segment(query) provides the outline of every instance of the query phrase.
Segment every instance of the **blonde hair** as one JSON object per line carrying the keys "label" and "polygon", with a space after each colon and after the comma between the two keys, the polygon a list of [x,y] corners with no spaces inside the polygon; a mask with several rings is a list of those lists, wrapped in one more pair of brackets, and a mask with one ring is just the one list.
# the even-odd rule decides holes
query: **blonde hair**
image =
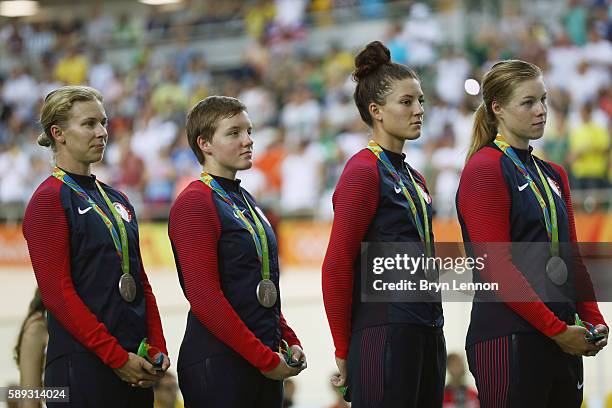
{"label": "blonde hair", "polygon": [[97,90],[91,87],[85,86],[64,86],[50,92],[45,99],[41,110],[40,121],[43,131],[37,138],[37,143],[44,147],[51,147],[55,152],[55,140],[52,136],[51,131],[51,127],[55,125],[64,126],[70,120],[70,111],[75,102],[82,101],[96,101],[103,102],[102,94]]}
{"label": "blonde hair", "polygon": [[470,149],[469,149],[466,160],[467,160],[477,151],[484,146],[493,141],[497,133],[497,120],[492,108],[492,103],[496,101],[504,106],[511,98],[514,91],[519,84],[525,81],[535,79],[542,76],[542,71],[536,65],[520,60],[506,60],[497,63],[487,72],[485,73],[482,84],[483,94],[483,101],[475,112]]}

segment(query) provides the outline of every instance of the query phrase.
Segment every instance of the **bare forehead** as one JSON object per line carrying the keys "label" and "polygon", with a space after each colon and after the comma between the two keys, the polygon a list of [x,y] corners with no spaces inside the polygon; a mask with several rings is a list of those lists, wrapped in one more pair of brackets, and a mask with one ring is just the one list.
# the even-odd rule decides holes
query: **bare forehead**
{"label": "bare forehead", "polygon": [[407,96],[416,97],[420,97],[424,95],[421,88],[420,82],[413,78],[409,77],[399,80],[395,81],[392,85],[390,96],[399,97]]}
{"label": "bare forehead", "polygon": [[236,127],[241,128],[249,128],[253,126],[248,115],[247,111],[241,111],[241,112],[230,117],[227,117],[220,120],[218,125],[218,129],[225,130]]}
{"label": "bare forehead", "polygon": [[103,105],[100,101],[96,100],[92,100],[90,101],[77,101],[73,103],[70,113],[72,118],[79,118],[92,117],[101,119],[106,117],[106,114]]}
{"label": "bare forehead", "polygon": [[540,76],[538,78],[526,80],[521,82],[517,84],[512,95],[513,99],[517,98],[534,97],[540,97],[546,93],[546,88],[543,80]]}

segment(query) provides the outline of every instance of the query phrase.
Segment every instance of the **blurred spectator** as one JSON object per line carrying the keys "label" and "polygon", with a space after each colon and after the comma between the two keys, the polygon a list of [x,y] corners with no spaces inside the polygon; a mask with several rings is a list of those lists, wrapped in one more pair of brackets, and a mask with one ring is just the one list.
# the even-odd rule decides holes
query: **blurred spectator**
{"label": "blurred spectator", "polygon": [[[25,388],[42,388],[43,384],[43,372],[45,364],[46,350],[48,339],[48,335],[46,317],[46,308],[42,301],[38,288],[36,288],[34,295],[29,305],[26,317],[22,323],[14,351],[14,357],[20,372],[20,381],[19,386]],[[24,400],[19,406],[23,408],[37,408],[42,406],[40,401],[36,400]]]}
{"label": "blurred spectator", "polygon": [[18,66],[12,69],[10,76],[5,82],[2,91],[2,99],[13,107],[13,113],[18,120],[26,120],[30,119],[35,105],[39,98],[37,82],[28,72],[23,66]]}
{"label": "blurred spectator", "polygon": [[155,383],[154,388],[154,408],[184,408],[183,402],[178,396],[179,388],[175,375],[168,371],[160,380]]}
{"label": "blurred spectator", "polygon": [[442,56],[436,63],[436,84],[435,89],[440,98],[446,103],[454,106],[458,106],[462,103],[465,96],[464,84],[470,72],[471,68],[469,61],[452,46],[448,46]]}
{"label": "blurred spectator", "polygon": [[74,85],[85,84],[87,77],[89,63],[85,55],[81,52],[76,44],[69,47],[66,53],[57,63],[54,73],[55,79],[67,85]]}
{"label": "blurred spectator", "polygon": [[431,158],[431,164],[436,174],[435,190],[435,198],[434,205],[436,210],[436,214],[439,218],[447,220],[455,218],[455,197],[459,183],[460,174],[465,162],[465,157],[456,146],[453,128],[449,123],[444,127],[443,136],[437,141],[437,146]]}
{"label": "blurred spectator", "polygon": [[29,198],[30,190],[27,182],[35,175],[31,173],[30,161],[28,155],[16,145],[8,147],[7,151],[0,151],[0,174],[7,175],[0,179],[0,203],[15,203],[26,202]]}
{"label": "blurred spectator", "polygon": [[577,109],[581,106],[585,105],[587,102],[595,100],[600,89],[602,89],[610,83],[610,73],[597,70],[590,67],[589,63],[583,61],[578,66],[577,72],[565,80],[566,90],[571,94],[572,105]]}
{"label": "blurred spectator", "polygon": [[142,33],[141,29],[127,13],[122,13],[117,20],[117,22],[113,30],[113,40],[118,43],[123,44],[133,44],[137,43],[140,38]]}
{"label": "blurred spectator", "polygon": [[573,43],[577,45],[582,45],[586,42],[587,32],[587,28],[588,10],[584,0],[569,0],[568,9],[563,17],[563,21],[566,29]]}
{"label": "blurred spectator", "polygon": [[321,186],[322,164],[322,154],[318,145],[309,141],[308,139],[302,139],[297,147],[294,151],[290,151],[285,157],[282,164],[282,178],[280,202],[283,213],[296,216],[313,216],[318,203],[319,191]]}
{"label": "blurred spectator", "polygon": [[188,96],[185,90],[179,85],[179,74],[176,68],[170,65],[167,65],[164,70],[163,80],[154,90],[151,97],[151,102],[156,112],[166,112],[170,114],[186,111],[188,106]]}
{"label": "blurred spectator", "polygon": [[259,129],[272,123],[277,114],[276,102],[273,96],[269,90],[265,88],[257,76],[250,76],[244,81],[244,85],[238,97],[249,109],[249,116],[255,129]]}
{"label": "blurred spectator", "polygon": [[582,106],[580,113],[581,122],[570,129],[569,138],[569,159],[571,171],[574,177],[575,187],[579,189],[596,188],[602,188],[607,186],[607,172],[608,150],[610,147],[610,136],[606,127],[600,125],[593,120],[593,104],[590,102]]}
{"label": "blurred spectator", "polygon": [[184,91],[184,92],[188,94],[194,91],[202,85],[205,89],[209,88],[212,81],[212,76],[208,68],[202,55],[200,54],[194,53],[188,62],[186,72],[184,72],[180,78],[180,84]]}
{"label": "blurred spectator", "polygon": [[474,389],[466,385],[465,380],[466,370],[464,360],[462,356],[456,353],[449,353],[447,359],[447,370],[448,374],[447,383],[445,390],[443,405],[444,408],[479,408],[479,403],[477,393]]}
{"label": "blurred spectator", "polygon": [[401,34],[402,36],[403,27],[401,21],[392,21],[389,27],[385,37],[385,43],[391,54],[391,61],[401,64],[408,64],[409,58],[409,50],[406,43],[402,39]]}
{"label": "blurred spectator", "polygon": [[285,129],[285,144],[290,148],[295,147],[305,141],[315,141],[319,139],[319,128],[321,117],[321,108],[318,102],[312,96],[312,94],[306,85],[298,85],[296,89],[290,94],[289,101],[284,106],[281,113],[280,123]]}
{"label": "blurred spectator", "polygon": [[112,37],[114,26],[114,21],[110,16],[102,12],[102,7],[100,3],[94,3],[85,27],[86,33],[86,37],[89,43],[101,45],[109,41]]}
{"label": "blurred spectator", "polygon": [[101,49],[94,50],[88,74],[88,81],[89,85],[97,89],[104,90],[105,92],[105,100],[107,97],[106,92],[108,83],[114,78],[114,73],[112,65],[104,58],[104,54]]}
{"label": "blurred spectator", "polygon": [[410,51],[408,64],[413,66],[420,67],[432,64],[436,57],[436,47],[442,40],[441,34],[443,31],[439,25],[435,17],[431,15],[429,7],[427,4],[420,2],[415,2],[410,9],[410,17],[405,23],[402,35],[405,43]]}

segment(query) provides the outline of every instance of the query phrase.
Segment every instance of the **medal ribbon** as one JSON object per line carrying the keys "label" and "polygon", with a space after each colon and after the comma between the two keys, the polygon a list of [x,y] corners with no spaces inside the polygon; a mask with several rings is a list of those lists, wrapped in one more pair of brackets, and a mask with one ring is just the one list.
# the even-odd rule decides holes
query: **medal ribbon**
{"label": "medal ribbon", "polygon": [[80,185],[77,184],[71,177],[58,167],[54,167],[53,176],[71,188],[75,193],[89,204],[100,217],[108,229],[114,244],[118,256],[121,261],[121,267],[124,275],[129,275],[129,249],[126,229],[123,220],[118,212],[97,180],[94,182],[105,201],[117,223],[119,230],[119,234],[109,218],[104,212],[91,198]]}
{"label": "medal ribbon", "polygon": [[[367,147],[384,165],[395,181],[401,187],[402,191],[408,202],[412,213],[414,222],[417,228],[421,241],[425,244],[426,256],[430,256],[432,252],[431,249],[431,240],[429,230],[429,223],[426,205],[423,197],[412,174],[409,170],[408,172],[415,190],[419,198],[423,214],[424,219],[422,224],[419,217],[415,203],[395,168],[394,168],[386,154],[377,142],[370,140]],[[423,232],[423,223],[425,227]]]}
{"label": "medal ribbon", "polygon": [[516,154],[510,145],[504,140],[502,136],[498,134],[495,139],[494,142],[506,156],[510,158],[520,172],[525,178],[534,194],[541,208],[543,215],[549,240],[551,241],[551,252],[552,256],[559,256],[559,248],[558,227],[556,205],[550,188],[547,181],[544,176],[537,163],[532,157],[532,159],[545,190],[548,202],[550,206],[550,213],[546,202],[541,192],[528,172],[526,167]]}
{"label": "medal ribbon", "polygon": [[262,279],[266,280],[270,280],[269,252],[267,238],[264,227],[249,202],[243,194],[243,198],[246,203],[253,218],[257,229],[257,234],[251,224],[245,216],[218,182],[208,173],[202,171],[200,180],[219,195],[232,209],[235,216],[242,221],[245,227],[251,235],[255,244],[259,260],[262,264]]}

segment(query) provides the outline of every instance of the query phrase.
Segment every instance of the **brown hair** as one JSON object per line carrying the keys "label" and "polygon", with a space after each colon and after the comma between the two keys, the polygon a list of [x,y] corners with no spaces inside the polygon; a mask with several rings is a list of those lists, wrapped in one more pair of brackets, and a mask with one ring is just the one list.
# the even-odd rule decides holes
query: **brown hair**
{"label": "brown hair", "polygon": [[96,101],[103,102],[103,98],[100,92],[92,87],[84,86],[64,86],[50,92],[45,99],[41,110],[40,121],[43,131],[37,138],[37,143],[44,147],[51,147],[55,152],[55,141],[51,133],[51,127],[55,125],[64,126],[70,120],[69,113],[74,103],[80,101]]}
{"label": "brown hair", "polygon": [[405,65],[391,62],[390,52],[388,48],[379,41],[372,41],[355,57],[355,69],[352,74],[352,78],[357,84],[353,97],[362,119],[367,124],[372,128],[373,122],[369,110],[369,104],[373,102],[384,106],[386,96],[391,93],[393,84],[397,81],[407,78],[412,78],[419,81],[417,74]]}
{"label": "brown hair", "polygon": [[246,106],[237,98],[225,96],[209,96],[196,104],[190,111],[187,116],[186,130],[188,142],[192,150],[196,156],[200,164],[204,164],[204,156],[197,142],[198,137],[202,137],[206,142],[211,140],[217,128],[219,121],[223,119],[230,118],[242,112],[247,110]]}
{"label": "brown hair", "polygon": [[13,351],[13,355],[15,360],[17,364],[19,364],[21,344],[26,327],[26,325],[29,321],[32,316],[36,314],[40,314],[44,315],[46,312],[46,308],[41,299],[40,292],[37,287],[29,305],[27,314],[22,323],[16,344]]}
{"label": "brown hair", "polygon": [[478,150],[492,141],[496,137],[498,123],[492,108],[493,100],[503,105],[510,100],[515,89],[519,84],[525,81],[535,79],[542,76],[542,71],[536,65],[520,60],[506,60],[497,63],[484,75],[482,84],[483,96],[483,101],[475,112],[471,144],[467,156],[467,160]]}

